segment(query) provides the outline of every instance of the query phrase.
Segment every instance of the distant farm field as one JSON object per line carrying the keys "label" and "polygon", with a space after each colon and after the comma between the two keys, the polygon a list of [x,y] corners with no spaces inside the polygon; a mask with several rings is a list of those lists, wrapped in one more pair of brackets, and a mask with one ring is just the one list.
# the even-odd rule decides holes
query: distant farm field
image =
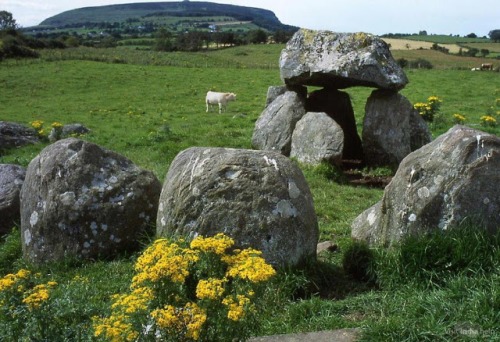
{"label": "distant farm field", "polygon": [[[427,49],[431,49],[434,43],[426,41],[420,41],[405,39],[382,38],[384,41],[390,45],[392,50],[410,50]],[[458,53],[461,47],[456,44],[439,44],[439,46],[449,49],[450,53]]]}

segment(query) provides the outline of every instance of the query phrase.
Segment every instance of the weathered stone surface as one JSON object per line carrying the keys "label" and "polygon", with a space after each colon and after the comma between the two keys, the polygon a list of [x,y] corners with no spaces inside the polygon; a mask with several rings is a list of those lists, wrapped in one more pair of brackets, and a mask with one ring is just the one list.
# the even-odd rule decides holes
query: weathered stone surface
{"label": "weathered stone surface", "polygon": [[9,233],[12,228],[15,224],[20,222],[20,191],[25,177],[26,171],[23,167],[17,165],[5,164],[0,164],[0,236]]}
{"label": "weathered stone surface", "polygon": [[404,96],[396,92],[379,90],[373,91],[366,104],[365,109],[365,116],[363,126],[363,148],[365,156],[365,160],[368,165],[383,165],[397,167],[401,161],[405,157],[411,152],[423,146],[431,141],[431,134],[427,124]]}
{"label": "weathered stone surface", "polygon": [[233,238],[239,248],[251,247],[261,250],[267,261],[276,266],[293,265],[310,256],[315,257],[319,234],[317,220],[314,210],[312,196],[301,170],[287,158],[276,152],[218,148],[190,148],[178,154],[172,163],[166,177],[160,199],[157,221],[157,236],[163,236],[175,234],[211,236],[221,232]]}
{"label": "weathered stone surface", "polygon": [[268,89],[267,94],[266,103],[265,107],[269,106],[277,97],[284,94],[285,92],[290,91],[295,91],[301,98],[305,99],[307,96],[307,88],[299,85],[300,86],[290,86],[282,85],[280,86],[270,86]]}
{"label": "weathered stone surface", "polygon": [[342,127],[344,134],[344,141],[343,158],[353,160],[363,160],[363,149],[361,140],[358,133],[353,108],[349,96],[346,92],[339,91],[335,89],[325,89],[317,90],[311,93],[308,98],[306,104],[306,110],[309,112],[325,112]]}
{"label": "weathered stone surface", "polygon": [[90,131],[88,128],[81,124],[75,123],[77,124],[69,124],[65,125],[60,128],[52,128],[49,134],[48,138],[50,142],[54,142],[61,139],[71,137],[77,137],[89,133]]}
{"label": "weathered stone surface", "polygon": [[344,146],[344,134],[342,128],[329,116],[323,112],[308,112],[302,119],[298,121],[292,136],[291,152],[290,157],[294,157],[299,161],[303,163],[315,165],[325,162],[336,165],[341,165],[342,161],[342,153]]}
{"label": "weathered stone surface", "polygon": [[35,263],[60,260],[66,256],[90,259],[114,257],[118,253],[135,251],[139,246],[139,239],[152,229],[152,224],[156,215],[161,185],[152,172],[141,169],[121,155],[104,149],[94,144],[73,138],[67,138],[59,141],[45,148],[28,166],[26,177],[21,190],[21,224],[22,244],[24,257]]}
{"label": "weathered stone surface", "polygon": [[292,134],[296,124],[305,114],[305,101],[299,94],[293,91],[286,91],[285,93],[277,97],[261,114],[255,125],[252,140],[252,145],[255,149],[275,151],[280,153],[286,156],[290,156]]}
{"label": "weathered stone surface", "polygon": [[352,226],[352,236],[372,244],[389,245],[400,240],[409,235],[416,235],[439,229],[452,229],[466,218],[477,220],[492,232],[497,231],[500,227],[500,137],[462,126],[454,126],[448,132],[404,158],[400,165],[396,174],[385,190],[382,200],[356,218]]}
{"label": "weathered stone surface", "polygon": [[83,125],[78,123],[73,123],[75,124],[67,124],[62,127],[62,135],[61,133],[62,138],[65,138],[70,137],[73,135],[82,135],[86,134],[90,132],[90,129],[89,129]]}
{"label": "weathered stone surface", "polygon": [[280,57],[280,67],[281,79],[288,85],[296,84],[327,87],[338,89],[355,86],[366,86],[387,89],[402,89],[408,82],[407,78],[402,69],[393,58],[386,43],[378,37],[364,33],[336,33],[328,31],[316,31],[304,29],[300,29],[288,42]]}
{"label": "weathered stone surface", "polygon": [[39,142],[38,136],[36,130],[17,123],[0,121],[0,150],[5,149],[23,146],[29,144],[34,144]]}

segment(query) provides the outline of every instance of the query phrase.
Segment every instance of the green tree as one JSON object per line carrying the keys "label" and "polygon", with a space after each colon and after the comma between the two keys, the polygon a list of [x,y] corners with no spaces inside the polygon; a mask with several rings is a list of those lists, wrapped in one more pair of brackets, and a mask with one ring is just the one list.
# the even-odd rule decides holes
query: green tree
{"label": "green tree", "polygon": [[17,29],[18,25],[17,26],[16,21],[13,17],[12,13],[5,11],[0,11],[0,30],[13,30]]}
{"label": "green tree", "polygon": [[480,53],[482,57],[486,57],[490,52],[489,49],[482,49],[481,48]]}
{"label": "green tree", "polygon": [[172,35],[171,33],[167,31],[163,26],[156,34],[155,50],[160,51],[164,51],[168,52],[173,50]]}
{"label": "green tree", "polygon": [[500,29],[496,29],[491,31],[490,31],[488,35],[489,35],[490,39],[494,41],[495,42],[500,42]]}
{"label": "green tree", "polygon": [[475,33],[471,33],[466,36],[468,38],[477,38],[477,35]]}
{"label": "green tree", "polygon": [[267,34],[264,30],[260,29],[256,29],[258,30],[252,30],[248,32],[247,37],[248,42],[252,44],[256,44],[263,43],[267,42]]}

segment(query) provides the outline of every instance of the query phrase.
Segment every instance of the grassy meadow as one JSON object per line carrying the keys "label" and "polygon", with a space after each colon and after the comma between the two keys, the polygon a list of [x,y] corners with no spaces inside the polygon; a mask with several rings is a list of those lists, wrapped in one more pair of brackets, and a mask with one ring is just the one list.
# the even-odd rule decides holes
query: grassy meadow
{"label": "grassy meadow", "polygon": [[[281,84],[278,66],[280,44],[240,47],[204,53],[159,53],[128,48],[104,49],[83,48],[44,52],[39,60],[9,61],[0,62],[0,121],[12,121],[28,125],[31,121],[42,120],[48,130],[52,122],[82,123],[92,131],[83,138],[126,156],[139,166],[153,171],[162,182],[176,153],[192,146],[209,146],[251,148],[251,138],[255,122],[264,108],[268,86]],[[395,251],[371,250],[350,240],[350,225],[354,218],[381,198],[383,190],[346,184],[338,173],[326,167],[302,167],[313,194],[322,241],[331,240],[337,245],[336,251],[324,253],[305,270],[281,270],[264,297],[270,303],[260,315],[252,335],[263,335],[354,327],[361,327],[364,341],[500,341],[500,238],[464,233],[449,237],[433,236],[424,241],[410,241]],[[19,230],[14,228],[13,232],[0,240],[0,277],[24,267],[40,272],[43,279],[53,279],[58,283],[51,315],[59,328],[49,341],[92,341],[91,318],[109,311],[110,296],[128,287],[136,254],[110,262],[99,261],[91,263],[74,261],[35,267],[27,264],[21,259]],[[500,74],[495,72],[471,72],[468,68],[482,63],[480,58],[470,59],[451,56],[432,51],[431,55],[417,56],[418,51],[393,51],[396,58],[427,58],[437,67],[431,70],[406,70],[410,83],[402,92],[412,103],[425,102],[432,94],[442,101],[440,111],[430,126],[434,137],[446,132],[454,123],[453,114],[465,115],[466,125],[500,135],[500,126],[483,126],[481,116],[490,115],[500,121]],[[228,91],[237,93],[237,100],[229,104],[227,113],[205,112],[204,96],[207,90]],[[0,163],[12,163],[26,166],[48,143],[0,152]],[[351,97],[358,126],[361,133],[365,102],[372,90],[367,88],[346,89]],[[365,170],[366,174],[388,174],[386,169]],[[1,331],[0,340],[15,340],[14,336]],[[6,329],[0,312],[0,330]],[[354,270],[365,270],[361,277]],[[449,254],[450,248],[461,252]]]}

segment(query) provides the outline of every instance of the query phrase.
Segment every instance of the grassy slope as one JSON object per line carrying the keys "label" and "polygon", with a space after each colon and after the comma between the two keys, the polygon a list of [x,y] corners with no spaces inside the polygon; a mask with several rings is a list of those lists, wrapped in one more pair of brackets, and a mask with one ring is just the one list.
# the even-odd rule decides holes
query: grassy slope
{"label": "grassy slope", "polygon": [[[276,66],[280,49],[273,45],[222,50],[204,55],[177,54],[188,65],[204,62],[203,67],[174,67],[161,65],[170,55],[158,55],[153,63],[148,54],[140,65],[131,65],[70,60],[55,61],[11,62],[0,64],[0,87],[2,94],[0,119],[25,123],[39,118],[49,124],[55,120],[64,123],[81,122],[93,130],[87,139],[125,155],[142,167],[153,170],[162,181],[173,157],[181,150],[190,146],[219,146],[249,148],[254,123],[263,108],[267,86],[281,84],[277,67],[269,69],[263,66],[273,60]],[[465,321],[484,325],[484,330],[490,329],[493,337],[494,317],[486,298],[499,275],[455,278],[444,288],[420,289],[410,284],[402,285],[391,290],[369,291],[363,283],[353,282],[341,270],[343,255],[350,245],[350,223],[362,211],[380,199],[382,191],[338,184],[316,169],[303,168],[312,191],[319,220],[322,240],[333,239],[339,246],[341,252],[326,256],[325,263],[318,267],[322,278],[314,280],[319,290],[325,290],[339,300],[323,300],[318,297],[283,304],[283,311],[263,314],[262,334],[304,331],[356,326],[365,327],[378,340],[398,340],[400,335],[412,340],[432,340],[432,336],[451,336],[455,325]],[[496,73],[449,70],[409,70],[410,84],[401,92],[413,102],[425,101],[428,96],[437,94],[442,100],[443,122],[432,126],[435,135],[443,132],[452,124],[449,116],[456,112],[466,115],[471,125],[479,126],[479,119],[500,97]],[[130,261],[123,260],[112,263],[99,263],[78,267],[58,266],[44,272],[55,274],[58,281],[66,287],[61,303],[72,303],[74,317],[89,317],[102,311],[111,294],[126,287],[130,272]],[[224,114],[205,113],[204,94],[208,89],[237,92],[239,100],[229,105],[229,112]],[[40,145],[11,151],[0,157],[0,163],[17,163],[25,166],[44,146]],[[365,101],[372,89],[349,89],[360,128]],[[95,50],[96,55],[103,53],[125,60],[129,58],[126,50]],[[229,66],[239,60],[238,67],[228,68],[208,67],[225,60]],[[72,280],[76,274],[91,279],[93,286]],[[243,67],[253,62],[262,63],[262,68],[253,69]],[[85,323],[75,325],[79,329],[86,330]],[[499,135],[498,127],[489,131]],[[109,273],[115,281],[109,285]]]}

